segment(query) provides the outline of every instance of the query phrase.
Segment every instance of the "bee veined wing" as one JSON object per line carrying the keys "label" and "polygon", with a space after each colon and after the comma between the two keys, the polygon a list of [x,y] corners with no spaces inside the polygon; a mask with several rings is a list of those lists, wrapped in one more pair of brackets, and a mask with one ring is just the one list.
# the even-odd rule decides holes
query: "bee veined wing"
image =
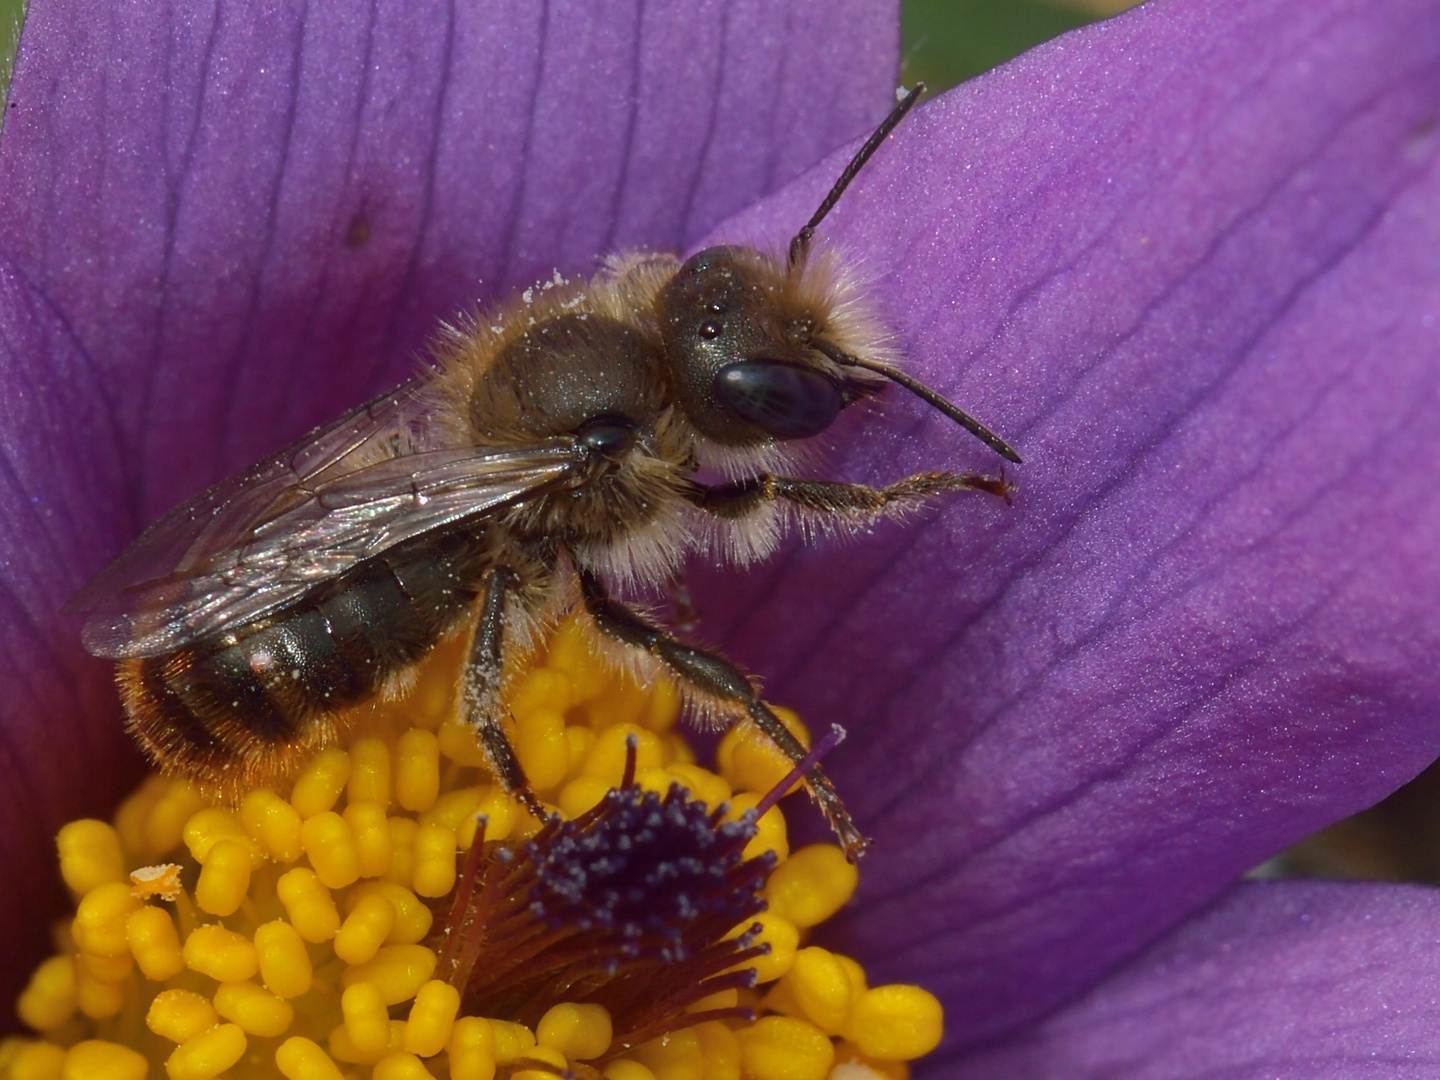
{"label": "bee veined wing", "polygon": [[252,469],[217,485],[163,517],[77,596],[71,607],[88,612],[82,640],[92,655],[116,659],[152,656],[179,649],[203,637],[275,612],[320,584],[409,539],[487,512],[567,480],[579,465],[570,440],[558,440],[513,448],[424,448],[424,417],[409,386],[361,407]]}

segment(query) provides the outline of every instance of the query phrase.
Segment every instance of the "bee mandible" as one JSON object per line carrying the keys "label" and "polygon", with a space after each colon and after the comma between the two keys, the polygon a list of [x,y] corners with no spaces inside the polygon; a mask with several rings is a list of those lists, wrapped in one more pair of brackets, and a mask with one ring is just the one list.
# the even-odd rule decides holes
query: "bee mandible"
{"label": "bee mandible", "polygon": [[[588,282],[553,284],[443,332],[423,373],[169,512],[86,586],[73,605],[87,612],[83,643],[96,656],[114,659],[130,730],[158,768],[230,797],[288,775],[316,750],[341,738],[342,710],[377,695],[398,696],[412,680],[416,666],[442,639],[467,638],[456,703],[502,785],[538,816],[544,813],[502,728],[502,660],[575,607],[584,611],[598,641],[649,671],[673,677],[694,713],[725,723],[748,717],[797,766],[807,751],[763,701],[751,679],[722,655],[688,644],[611,592],[670,581],[694,552],[742,565],[769,554],[788,524],[861,527],[939,494],[968,489],[1008,496],[1006,480],[973,473],[928,472],[881,487],[789,476],[796,445],[824,433],[844,409],[896,383],[952,418],[1012,463],[1020,456],[989,429],[899,369],[835,253],[811,250],[815,229],[919,96],[918,86],[902,96],[783,254],[736,246],[713,246],[685,259],[648,253],[612,256]],[[804,782],[849,856],[856,858],[867,844],[823,770],[811,764]],[[701,468],[717,469],[725,482],[702,482]]]}

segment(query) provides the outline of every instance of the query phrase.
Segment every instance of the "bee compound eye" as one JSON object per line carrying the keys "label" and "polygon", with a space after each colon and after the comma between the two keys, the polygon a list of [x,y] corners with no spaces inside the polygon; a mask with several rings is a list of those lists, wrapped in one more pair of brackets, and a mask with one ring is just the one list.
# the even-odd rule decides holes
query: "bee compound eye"
{"label": "bee compound eye", "polygon": [[715,375],[714,390],[719,400],[734,413],[778,439],[795,439],[811,437],[824,431],[832,424],[844,405],[841,391],[832,380],[813,370],[778,361],[748,360],[727,364]]}
{"label": "bee compound eye", "polygon": [[600,417],[586,423],[577,433],[582,443],[587,449],[601,457],[612,460],[621,457],[631,449],[635,440],[635,433],[633,427],[623,419],[608,417]]}

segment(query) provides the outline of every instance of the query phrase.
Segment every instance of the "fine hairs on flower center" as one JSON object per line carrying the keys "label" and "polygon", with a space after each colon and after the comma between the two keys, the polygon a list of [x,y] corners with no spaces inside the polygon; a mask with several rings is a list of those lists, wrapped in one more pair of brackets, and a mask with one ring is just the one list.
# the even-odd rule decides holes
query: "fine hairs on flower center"
{"label": "fine hairs on flower center", "polygon": [[[574,619],[562,624],[529,665],[507,677],[508,736],[549,817],[537,821],[491,779],[473,732],[454,716],[453,696],[462,643],[436,649],[404,701],[371,703],[348,720],[343,744],[319,752],[288,785],[250,789],[236,805],[208,801],[180,779],[152,776],[106,820],[71,821],[57,836],[61,872],[77,906],[54,932],[55,953],[36,969],[16,1008],[31,1035],[0,1039],[0,1080],[212,1080],[549,1080],[564,1074],[591,1080],[906,1080],[909,1061],[932,1050],[942,1035],[939,1001],[918,986],[870,985],[860,963],[808,941],[812,931],[853,898],[858,873],[833,842],[791,849],[780,796],[800,788],[793,764],[747,724],[720,739],[715,771],[700,767],[678,724],[679,694],[666,682],[642,687],[592,654],[591,631]],[[810,736],[793,712],[776,710],[805,746]],[[805,810],[803,794],[782,804]]]}
{"label": "fine hairs on flower center", "polygon": [[438,974],[462,989],[462,1007],[486,1015],[509,1015],[533,1025],[559,1002],[594,1003],[606,1008],[614,1027],[609,1057],[673,1030],[715,1020],[754,1018],[736,1005],[687,1013],[698,1001],[722,991],[753,987],[756,975],[745,963],[770,951],[757,941],[761,926],[744,922],[766,909],[762,890],[778,860],[772,850],[746,861],[742,852],[758,832],[752,820],[725,821],[675,783],[664,796],[634,785],[634,745],[625,781],[586,814],[569,821],[554,819],[523,845],[473,846],[440,934]]}

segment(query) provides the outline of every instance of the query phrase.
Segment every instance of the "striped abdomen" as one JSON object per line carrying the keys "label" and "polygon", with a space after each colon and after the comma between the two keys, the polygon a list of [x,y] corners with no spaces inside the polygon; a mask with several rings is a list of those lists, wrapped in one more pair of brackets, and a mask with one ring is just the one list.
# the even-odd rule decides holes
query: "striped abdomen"
{"label": "striped abdomen", "polygon": [[484,568],[475,538],[456,533],[428,537],[370,560],[280,612],[170,654],[120,663],[117,675],[130,726],[144,750],[165,772],[185,776],[203,787],[228,794],[275,779],[335,738],[335,714],[372,696],[390,679],[424,657],[447,631],[473,610]]}

